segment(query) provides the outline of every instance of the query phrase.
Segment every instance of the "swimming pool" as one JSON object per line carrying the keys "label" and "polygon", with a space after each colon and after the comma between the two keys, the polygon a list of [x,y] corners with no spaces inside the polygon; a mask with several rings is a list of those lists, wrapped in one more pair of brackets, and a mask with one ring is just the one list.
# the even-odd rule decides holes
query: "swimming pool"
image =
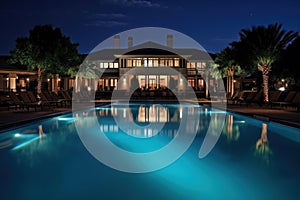
{"label": "swimming pool", "polygon": [[[210,123],[214,123],[217,118],[212,118],[212,113],[209,107],[171,104],[159,104],[140,103],[125,106],[121,104],[113,104],[52,118],[34,123],[9,131],[0,133],[0,177],[1,199],[136,199],[277,199],[281,197],[285,199],[299,199],[300,193],[298,187],[300,183],[300,133],[298,129],[230,113],[226,113],[226,121],[220,137],[216,145],[208,155],[201,160],[198,156],[199,150]],[[197,132],[192,144],[180,158],[170,165],[159,170],[147,173],[127,173],[115,170],[101,163],[90,154],[81,141],[75,128],[78,121],[88,127],[93,124],[89,121],[96,118],[101,130],[113,144],[127,151],[138,153],[152,152],[162,148],[176,138],[180,123],[185,115],[197,115],[199,120],[193,129]],[[119,129],[114,117],[137,123],[145,129],[128,128],[126,133]],[[147,125],[164,123],[162,129],[157,133]],[[87,134],[94,134],[92,128],[87,130]]]}

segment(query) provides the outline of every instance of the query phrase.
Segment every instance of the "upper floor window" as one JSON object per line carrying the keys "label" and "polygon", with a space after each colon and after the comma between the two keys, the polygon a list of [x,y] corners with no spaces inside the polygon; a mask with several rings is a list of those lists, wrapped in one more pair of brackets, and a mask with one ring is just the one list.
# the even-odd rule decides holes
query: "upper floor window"
{"label": "upper floor window", "polygon": [[127,67],[132,67],[132,60],[131,59],[127,59]]}
{"label": "upper floor window", "polygon": [[100,68],[118,68],[118,66],[119,66],[117,62],[108,62],[110,63],[106,62],[101,62],[100,64]]}
{"label": "upper floor window", "polygon": [[153,58],[153,65],[154,67],[158,67],[159,65],[159,64],[158,60],[159,62],[158,58]]}
{"label": "upper floor window", "polygon": [[140,66],[149,67],[158,67],[158,66],[162,67],[166,66],[171,67],[179,67],[180,65],[180,58],[127,58],[126,61],[127,67],[142,67]]}
{"label": "upper floor window", "polygon": [[197,69],[205,69],[206,67],[206,63],[204,62],[197,62]]}
{"label": "upper floor window", "polygon": [[175,67],[179,67],[180,66],[179,59],[180,58],[174,58],[174,65]]}
{"label": "upper floor window", "polygon": [[195,69],[195,62],[187,62],[187,69]]}

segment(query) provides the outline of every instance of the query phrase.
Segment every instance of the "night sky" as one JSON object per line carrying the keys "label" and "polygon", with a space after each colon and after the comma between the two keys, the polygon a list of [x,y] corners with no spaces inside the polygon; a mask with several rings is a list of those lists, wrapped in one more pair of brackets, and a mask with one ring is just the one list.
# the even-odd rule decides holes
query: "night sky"
{"label": "night sky", "polygon": [[124,0],[53,0],[45,2],[40,0],[28,0],[26,1],[6,0],[1,2],[0,11],[0,20],[1,24],[0,35],[0,55],[9,55],[10,50],[14,49],[16,37],[28,36],[28,31],[38,24],[50,24],[55,27],[59,27],[65,35],[70,36],[73,42],[78,42],[80,45],[78,49],[82,53],[87,53],[106,38],[123,31],[134,28],[143,27],[162,27],[176,30],[185,34],[191,37],[200,43],[207,51],[217,53],[227,46],[231,42],[237,40],[239,31],[243,28],[250,28],[254,25],[266,25],[277,22],[282,23],[284,29],[300,32],[300,0],[252,0],[248,1],[228,0],[197,0],[191,1],[187,0],[183,1],[165,0]]}

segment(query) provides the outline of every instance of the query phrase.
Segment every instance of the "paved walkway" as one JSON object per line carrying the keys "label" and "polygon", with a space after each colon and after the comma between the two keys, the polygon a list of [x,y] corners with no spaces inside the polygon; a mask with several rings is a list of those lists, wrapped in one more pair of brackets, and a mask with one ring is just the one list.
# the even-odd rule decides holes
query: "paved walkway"
{"label": "paved walkway", "polygon": [[[300,112],[290,111],[292,110],[271,109],[267,107],[248,106],[250,107],[235,105],[228,105],[227,110],[237,113],[254,117],[265,120],[272,121],[295,127],[300,128]],[[24,110],[16,110],[12,109],[9,111],[6,110],[6,108],[0,108],[0,130],[11,128],[16,126],[21,125],[27,122],[34,121],[42,118],[46,118],[50,116],[56,116],[66,112],[71,111],[71,108],[55,108],[54,110],[38,111],[37,112]]]}
{"label": "paved walkway", "polygon": [[300,112],[297,112],[293,110],[285,110],[277,108],[262,107],[254,106],[248,106],[250,107],[235,105],[228,105],[226,110],[231,111],[237,113],[254,117],[260,119],[264,120],[277,122],[283,124],[300,128]]}
{"label": "paved walkway", "polygon": [[47,110],[34,112],[33,110],[28,112],[27,110],[14,110],[13,108],[8,111],[7,108],[0,108],[0,131],[4,129],[8,129],[17,126],[33,121],[34,121],[51,116],[57,116],[63,113],[67,112],[71,110],[71,108],[56,108],[53,110]]}

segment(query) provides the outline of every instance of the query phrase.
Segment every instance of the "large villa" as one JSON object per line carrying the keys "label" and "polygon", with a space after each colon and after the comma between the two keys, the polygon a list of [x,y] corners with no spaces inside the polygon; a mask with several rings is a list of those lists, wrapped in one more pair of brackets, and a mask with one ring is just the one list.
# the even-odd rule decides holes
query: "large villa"
{"label": "large villa", "polygon": [[[98,87],[101,90],[109,90],[115,88],[120,77],[121,77],[133,68],[147,68],[147,70],[140,70],[140,72],[147,71],[147,75],[141,74],[136,75],[140,88],[152,90],[169,87],[171,77],[177,82],[176,88],[184,90],[185,86],[181,84],[180,78],[182,77],[164,74],[164,67],[170,67],[178,71],[183,77],[187,79],[190,86],[196,89],[203,90],[206,88],[202,77],[205,71],[206,67],[211,61],[211,59],[207,53],[194,49],[177,49],[173,48],[173,39],[172,35],[167,35],[166,46],[152,42],[147,42],[133,47],[133,37],[128,38],[128,49],[120,49],[119,44],[120,36],[114,36],[114,49],[104,49],[95,53],[93,53],[88,56],[88,60],[93,62],[99,69],[106,69],[103,74],[103,77],[99,80]],[[134,76],[127,76],[122,82],[121,87],[115,89],[122,90],[126,90],[128,86],[130,87],[131,80]],[[97,90],[96,85],[93,89]]]}
{"label": "large villa", "polygon": [[[204,79],[207,79],[207,84],[210,84],[210,87],[218,86],[217,81],[206,72],[208,68],[214,64],[209,54],[201,50],[189,48],[173,48],[173,35],[166,35],[166,44],[159,44],[151,41],[140,44],[134,46],[134,38],[128,36],[128,48],[120,48],[120,35],[115,35],[113,48],[102,49],[98,51],[91,53],[86,57],[86,61],[91,64],[96,75],[99,71],[102,75],[97,77],[78,74],[76,78],[68,77],[59,77],[59,75],[45,76],[43,79],[43,90],[53,90],[55,84],[57,84],[59,89],[67,90],[75,88],[76,93],[83,89],[98,91],[109,91],[118,90],[125,91],[131,89],[132,79],[135,77],[138,83],[138,88],[145,91],[163,90],[169,88],[185,91],[186,87],[185,83],[183,79],[187,80],[187,84],[194,89],[198,97],[208,97],[208,88]],[[18,65],[10,65],[6,63],[3,56],[0,68],[0,90],[5,91],[20,91],[29,89],[31,82],[36,79],[36,72],[26,71],[26,67]],[[135,67],[135,74],[129,74],[127,73]],[[166,71],[166,67],[177,71]]]}

